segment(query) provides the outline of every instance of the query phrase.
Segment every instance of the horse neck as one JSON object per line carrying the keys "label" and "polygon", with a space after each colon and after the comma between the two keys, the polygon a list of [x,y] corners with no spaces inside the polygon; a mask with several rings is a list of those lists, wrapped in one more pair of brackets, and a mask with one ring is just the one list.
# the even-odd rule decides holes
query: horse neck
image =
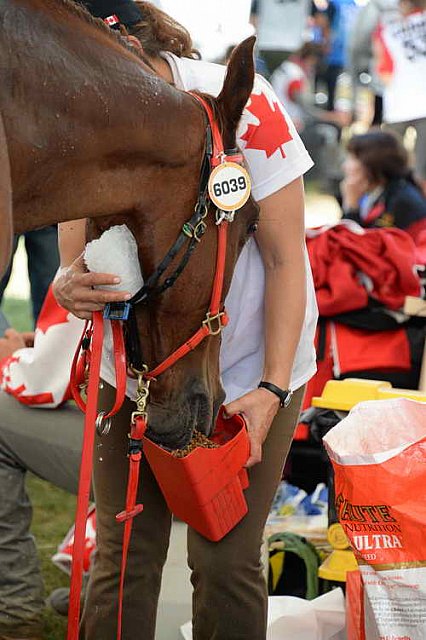
{"label": "horse neck", "polygon": [[[10,69],[7,86],[14,88],[0,98],[9,146],[13,182],[15,226],[17,230],[33,228],[56,221],[117,214],[144,207],[144,195],[153,184],[153,173],[158,166],[171,167],[182,166],[198,155],[201,144],[202,116],[193,101],[148,72],[139,59],[101,29],[70,14],[70,25],[55,19],[43,21],[39,14],[28,9],[31,36],[30,45],[23,48],[23,34],[0,32],[0,55],[2,39],[9,38],[3,51],[13,51],[13,58],[9,52]],[[46,0],[35,0],[42,8],[51,4]]]}

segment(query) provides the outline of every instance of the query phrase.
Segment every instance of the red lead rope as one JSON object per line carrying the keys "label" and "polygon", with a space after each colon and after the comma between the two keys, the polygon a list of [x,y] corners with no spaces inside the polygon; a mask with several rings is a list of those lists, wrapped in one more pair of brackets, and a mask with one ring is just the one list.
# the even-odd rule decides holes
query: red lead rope
{"label": "red lead rope", "polygon": [[77,640],[78,634],[80,607],[80,597],[82,585],[84,549],[87,514],[89,502],[95,432],[96,426],[98,395],[103,336],[103,320],[101,312],[94,312],[93,317],[93,340],[90,372],[87,393],[88,400],[85,414],[82,456],[80,471],[78,497],[77,502],[71,577],[67,640]]}
{"label": "red lead rope", "polygon": [[[83,447],[76,515],[67,636],[67,640],[79,640],[80,596],[82,586],[84,545],[93,461],[94,441],[97,421],[101,416],[97,411],[103,338],[103,320],[101,312],[93,312],[93,331],[86,326],[74,359],[71,375],[71,390],[79,408],[85,412]],[[146,380],[151,380],[156,378],[195,348],[209,335],[217,335],[228,321],[225,310],[221,311],[226,258],[228,222],[222,221],[218,226],[218,238],[215,275],[209,309],[201,326],[196,333],[161,363],[143,375]],[[122,632],[123,599],[125,574],[133,517],[143,510],[142,504],[136,505],[139,480],[141,453],[139,446],[147,426],[144,417],[137,415],[131,425],[130,438],[137,445],[134,451],[129,451],[129,471],[125,510],[116,515],[116,519],[124,524],[121,570],[119,589],[119,604],[117,640],[121,640]],[[107,415],[103,415],[103,420],[110,418],[118,412],[125,398],[127,371],[125,347],[121,322],[112,321],[113,344],[116,373],[116,396],[113,408]],[[82,400],[78,384],[79,354],[85,338],[92,340],[88,386],[87,391],[87,404]],[[219,164],[224,158],[222,139],[211,109],[207,102],[195,93],[194,97],[202,103],[207,112],[212,130],[214,147],[213,167]],[[87,346],[82,360],[89,361]]]}

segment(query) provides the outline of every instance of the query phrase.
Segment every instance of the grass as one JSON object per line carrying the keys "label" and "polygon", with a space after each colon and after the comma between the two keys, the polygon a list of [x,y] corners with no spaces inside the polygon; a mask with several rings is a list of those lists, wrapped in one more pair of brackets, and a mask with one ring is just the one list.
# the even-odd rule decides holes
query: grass
{"label": "grass", "polygon": [[[37,542],[43,577],[45,584],[46,596],[55,588],[69,585],[69,578],[52,563],[51,558],[70,527],[74,523],[75,505],[75,497],[43,480],[28,473],[27,482],[27,488],[33,507],[33,518],[32,531]],[[10,324],[21,332],[31,330],[32,322],[29,302],[25,300],[6,298],[2,304],[2,308]],[[52,610],[46,609],[43,613],[43,621],[44,625],[43,640],[63,640],[66,632],[66,619],[55,614]]]}
{"label": "grass", "polygon": [[29,301],[20,299],[6,297],[3,301],[1,307],[9,322],[17,331],[31,331],[33,322]]}
{"label": "grass", "polygon": [[[74,521],[75,505],[75,497],[39,478],[29,474],[27,481],[27,487],[34,511],[32,530],[37,542],[43,577],[45,585],[46,595],[58,587],[69,586],[69,577],[52,564],[51,557],[56,551],[57,547]],[[44,632],[42,637],[48,640],[64,640],[66,627],[66,619],[59,616],[47,607],[43,613]]]}

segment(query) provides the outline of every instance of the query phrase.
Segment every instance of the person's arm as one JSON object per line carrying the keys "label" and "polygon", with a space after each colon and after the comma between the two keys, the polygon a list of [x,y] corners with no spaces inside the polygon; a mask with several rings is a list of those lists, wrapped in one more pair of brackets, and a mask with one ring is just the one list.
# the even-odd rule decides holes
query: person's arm
{"label": "person's arm", "polygon": [[351,121],[351,115],[349,112],[339,111],[327,111],[315,106],[313,95],[305,91],[300,90],[298,91],[294,91],[291,99],[303,109],[306,119],[310,119],[315,121],[327,123],[332,123],[340,127],[348,126]]}
{"label": "person's arm", "polygon": [[84,252],[86,241],[86,219],[78,219],[80,220],[63,222],[58,224],[58,241],[60,257],[60,262],[61,268],[67,268]]}
{"label": "person's arm", "polygon": [[[265,287],[265,359],[262,379],[284,389],[289,388],[293,364],[303,324],[306,304],[306,283],[304,241],[304,196],[302,179],[298,178],[275,193],[260,201],[260,222],[256,237],[265,267],[266,282]],[[250,438],[251,450],[247,466],[252,466],[261,460],[263,443],[266,438],[273,419],[279,408],[279,399],[267,389],[261,388],[252,391],[226,406],[227,415],[242,413],[246,421]]]}
{"label": "person's arm", "polygon": [[119,284],[121,279],[113,274],[87,272],[83,257],[86,241],[86,219],[80,220],[60,223],[58,229],[59,245],[61,268],[53,284],[53,290],[55,297],[60,305],[78,317],[84,319],[90,319],[93,311],[102,310],[106,303],[122,301],[130,299],[131,295],[125,291],[113,291],[97,290],[96,287],[107,285]]}

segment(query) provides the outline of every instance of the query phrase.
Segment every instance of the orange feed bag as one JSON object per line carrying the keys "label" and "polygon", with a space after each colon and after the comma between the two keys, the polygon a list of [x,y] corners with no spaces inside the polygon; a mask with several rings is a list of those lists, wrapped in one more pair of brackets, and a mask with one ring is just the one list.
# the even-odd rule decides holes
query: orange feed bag
{"label": "orange feed bag", "polygon": [[359,563],[363,603],[352,603],[363,614],[358,630],[352,629],[350,640],[424,640],[426,636],[426,404],[401,398],[382,401],[360,402],[349,415],[326,435],[324,442],[332,462],[335,476],[336,512]]}

